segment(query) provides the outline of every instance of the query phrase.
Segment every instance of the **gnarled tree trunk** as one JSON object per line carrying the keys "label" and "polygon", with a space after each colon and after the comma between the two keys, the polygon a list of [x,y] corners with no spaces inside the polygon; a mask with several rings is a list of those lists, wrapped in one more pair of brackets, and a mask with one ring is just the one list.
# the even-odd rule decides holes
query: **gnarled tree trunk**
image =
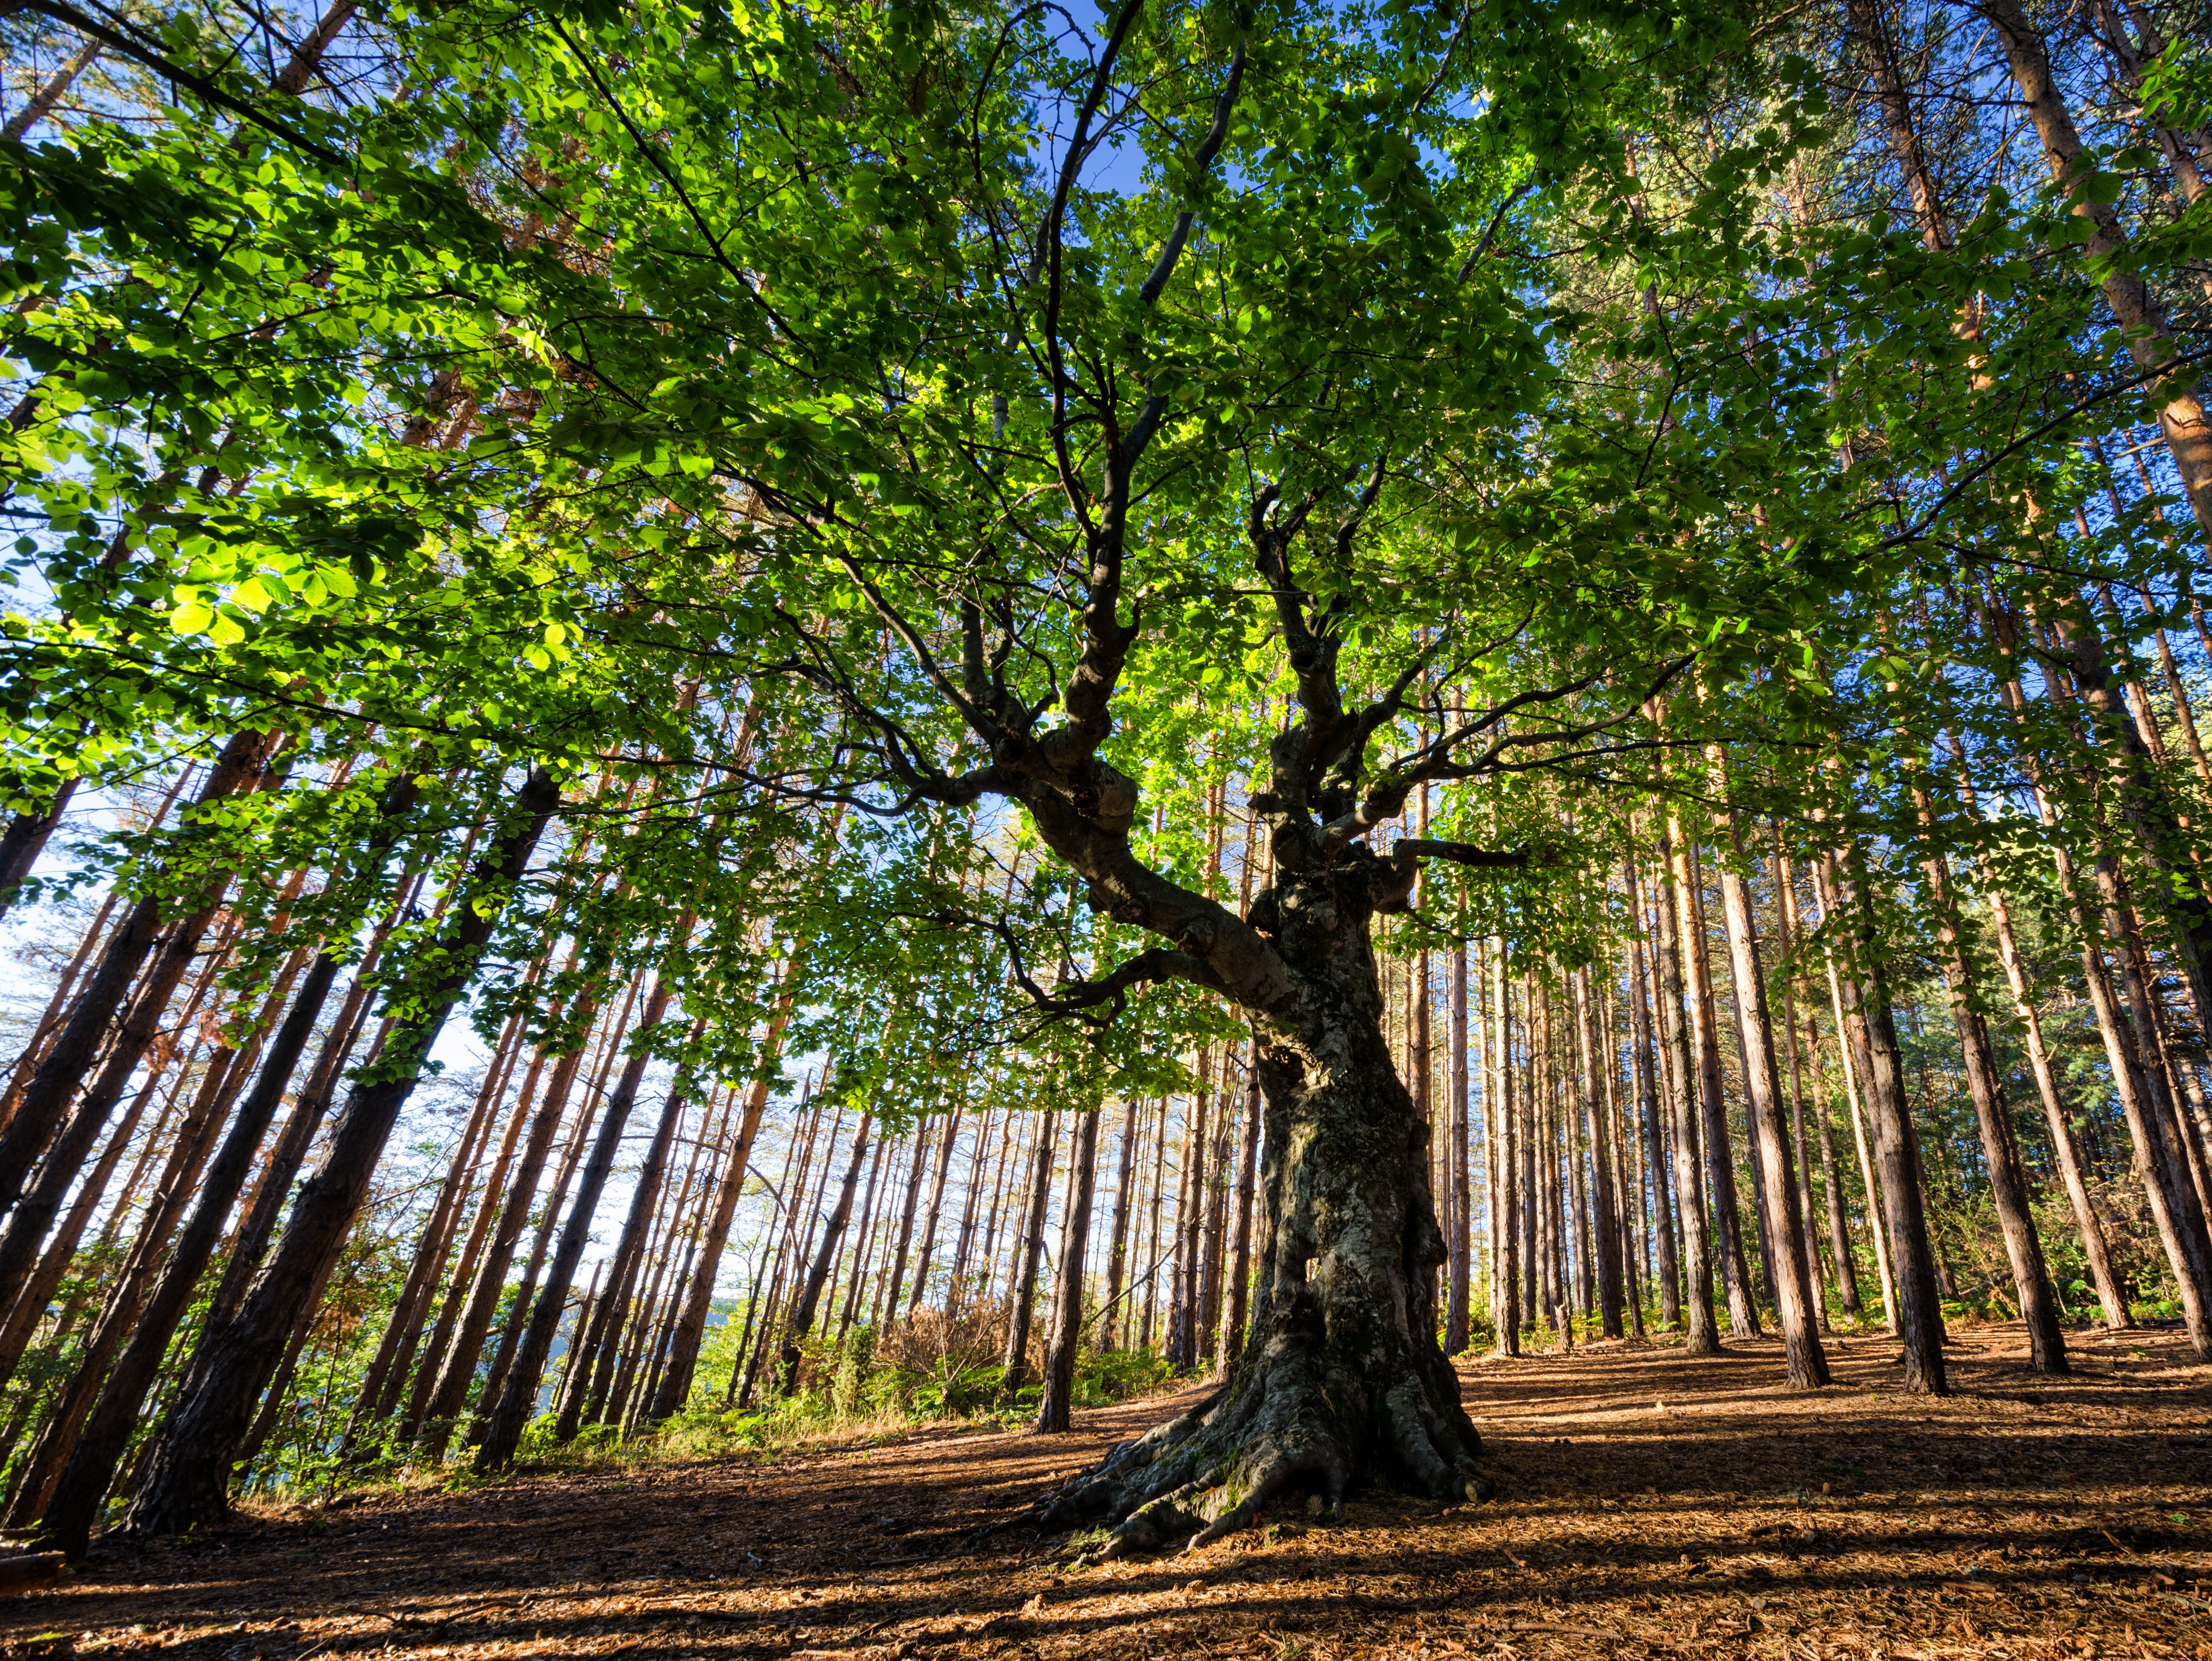
{"label": "gnarled tree trunk", "polygon": [[1221,1388],[1199,1408],[1116,1449],[1102,1467],[1054,1495],[1042,1510],[1046,1526],[1113,1520],[1102,1559],[1156,1548],[1182,1536],[1201,1544],[1246,1525],[1269,1500],[1294,1485],[1334,1502],[1359,1479],[1375,1476],[1439,1498],[1474,1488],[1479,1436],[1460,1403],[1458,1380],[1437,1340],[1437,1272],[1447,1258],[1430,1190],[1428,1130],[1394,1067],[1380,1028],[1381,1000],[1369,937],[1373,911],[1391,900],[1384,863],[1368,855],[1323,870],[1287,876],[1254,905],[1254,924],[1270,934],[1299,981],[1290,1008],[1259,1027],[1259,1072],[1267,1114],[1261,1176],[1266,1209],[1257,1294],[1248,1344]]}

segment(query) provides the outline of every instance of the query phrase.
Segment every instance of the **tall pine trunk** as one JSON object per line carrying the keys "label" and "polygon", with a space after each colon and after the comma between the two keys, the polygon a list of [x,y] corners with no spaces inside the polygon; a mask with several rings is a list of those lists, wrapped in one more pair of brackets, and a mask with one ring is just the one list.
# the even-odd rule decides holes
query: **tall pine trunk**
{"label": "tall pine trunk", "polygon": [[551,774],[542,768],[533,771],[507,812],[494,849],[474,864],[462,902],[452,907],[431,960],[438,967],[430,983],[413,991],[388,1050],[380,1076],[356,1086],[333,1131],[325,1156],[295,1201],[287,1228],[235,1318],[216,1333],[196,1367],[197,1387],[173,1408],[154,1452],[142,1469],[125,1525],[136,1532],[167,1535],[217,1520],[228,1512],[230,1474],[251,1425],[254,1403],[269,1381],[276,1349],[302,1321],[315,1289],[334,1263],[368,1191],[377,1161],[450,1011],[466,990],[508,895],[520,880],[560,798]]}

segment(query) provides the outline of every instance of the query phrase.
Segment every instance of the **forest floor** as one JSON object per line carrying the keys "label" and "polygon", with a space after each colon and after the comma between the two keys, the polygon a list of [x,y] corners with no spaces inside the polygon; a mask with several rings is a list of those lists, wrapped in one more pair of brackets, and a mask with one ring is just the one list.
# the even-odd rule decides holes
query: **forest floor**
{"label": "forest floor", "polygon": [[1832,1343],[1837,1387],[1812,1396],[1786,1395],[1775,1340],[1695,1361],[1672,1349],[1618,1344],[1462,1369],[1500,1499],[1452,1506],[1364,1495],[1322,1527],[1295,1506],[1283,1521],[1196,1553],[1079,1571],[1025,1527],[971,1545],[969,1537],[1187,1399],[1166,1395],[1080,1415],[1077,1434],[1050,1439],[995,1429],[925,1429],[884,1445],[786,1457],[529,1472],[462,1494],[380,1494],[350,1508],[266,1514],[217,1535],[137,1552],[100,1549],[57,1590],[0,1603],[0,1655],[152,1654],[276,1661],[365,1656],[974,1657],[1350,1661],[1355,1657],[1762,1656],[1780,1661],[2039,1657],[2212,1659],[2212,1375],[2171,1332],[2075,1337],[2075,1375],[2049,1381],[2027,1373],[2020,1328],[1984,1325],[1954,1332],[1949,1399],[1904,1396],[1888,1343],[1870,1336]]}

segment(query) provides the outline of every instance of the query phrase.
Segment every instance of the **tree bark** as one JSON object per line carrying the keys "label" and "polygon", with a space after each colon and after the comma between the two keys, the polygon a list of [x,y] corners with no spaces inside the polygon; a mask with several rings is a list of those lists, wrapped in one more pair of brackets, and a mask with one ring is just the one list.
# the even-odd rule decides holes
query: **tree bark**
{"label": "tree bark", "polygon": [[1469,1343],[1472,1262],[1470,1139],[1469,995],[1468,952],[1463,940],[1454,949],[1450,973],[1449,1058],[1450,1122],[1449,1154],[1453,1195],[1449,1236],[1449,1291],[1445,1321],[1444,1351],[1449,1357],[1465,1352]]}
{"label": "tree bark", "polygon": [[1825,906],[1839,914],[1851,972],[1841,977],[1841,1008],[1849,1038],[1860,1059],[1867,1114],[1872,1126],[1896,1297],[1891,1312],[1902,1346],[1905,1386],[1917,1393],[1948,1394],[1942,1349],[1944,1332],[1934,1255],[1926,1225],[1917,1141],[1909,1114],[1886,979],[1876,958],[1878,949],[1864,879],[1834,854],[1829,854]]}
{"label": "tree bark", "polygon": [[1220,1354],[1224,1369],[1241,1359],[1245,1336],[1251,1282],[1251,1244],[1257,1167],[1265,1105],[1257,1074],[1257,1043],[1248,1048],[1246,1064],[1247,1107],[1243,1143],[1236,1168],[1237,1216],[1227,1305],[1223,1323]]}
{"label": "tree bark", "polygon": [[[999,1391],[1003,1398],[1012,1400],[1026,1381],[1028,1350],[1050,1192],[1050,1179],[1054,1152],[1056,1114],[1049,1109],[1039,1116],[1032,1157],[1032,1170],[1022,1208],[1023,1223],[1014,1242],[1014,1264],[1009,1288],[1009,1317]],[[1191,1258],[1183,1312],[1185,1352],[1195,1361],[1199,1298],[1195,1283],[1198,1204],[1194,1195],[1190,1222],[1182,1233]]]}
{"label": "tree bark", "polygon": [[1649,916],[1634,857],[1629,854],[1622,860],[1626,890],[1636,924],[1628,936],[1626,971],[1637,1113],[1645,1148],[1645,1162],[1650,1176],[1652,1222],[1662,1324],[1669,1330],[1680,1330],[1684,1323],[1674,1208],[1654,1072],[1655,1046],[1647,991],[1655,985],[1646,960],[1643,919]]}
{"label": "tree bark", "polygon": [[[657,1422],[673,1415],[688,1400],[723,1255],[770,1090],[767,1070],[780,1058],[782,1027],[771,1017],[771,1040],[763,1046],[763,1070],[750,1086],[729,1156],[718,1184],[714,1208],[701,1240],[695,1270],[671,1337],[668,1357],[647,1414]],[[779,1009],[787,1013],[789,1003],[782,1003]]]}
{"label": "tree bark", "polygon": [[1083,1325],[1084,1276],[1095,1179],[1098,1111],[1078,1111],[1076,1132],[1071,1153],[1070,1185],[1060,1230],[1058,1270],[1054,1290],[1054,1320],[1046,1356],[1042,1397],[1035,1428],[1040,1434],[1065,1433],[1071,1428],[1072,1394]]}
{"label": "tree bark", "polygon": [[491,1472],[510,1464],[529,1420],[561,1317],[649,1059],[648,1040],[664,1017],[675,988],[664,974],[658,973],[632,1052],[604,1112],[544,1288],[540,1290],[495,1405],[486,1416],[483,1438],[474,1462],[477,1472]]}
{"label": "tree bark", "polygon": [[[1127,1102],[1121,1135],[1115,1206],[1109,1244],[1105,1306],[1099,1337],[1100,1347],[1109,1351],[1121,1348],[1119,1338],[1128,1325],[1119,1311],[1126,1272],[1129,1227],[1133,1213],[1131,1185],[1136,1173],[1135,1161],[1142,1099],[1132,1096]],[[1237,1296],[1240,1327],[1243,1299],[1241,1291]],[[1239,1251],[1240,1264],[1243,1256],[1244,1240],[1240,1236]]]}
{"label": "tree bark", "polygon": [[[1783,1336],[1790,1388],[1805,1391],[1829,1384],[1829,1368],[1820,1341],[1807,1246],[1796,1206],[1789,1136],[1784,1112],[1752,899],[1747,882],[1734,862],[1723,861],[1720,875],[1725,929],[1730,949],[1733,995],[1742,1052],[1750,1127],[1760,1154],[1757,1174],[1763,1185],[1778,1321]],[[1735,809],[1729,809],[1727,822],[1735,856],[1745,857],[1741,827]]]}
{"label": "tree bark", "polygon": [[[669,1153],[688,1103],[689,1072],[680,1065],[667,1094],[633,1189],[630,1206],[617,1242],[608,1296],[595,1316],[592,1331],[580,1335],[579,1364],[586,1384],[562,1405],[553,1432],[556,1441],[572,1440],[586,1415],[596,1423],[603,1417],[618,1352],[615,1339],[623,1329],[644,1258],[647,1234],[660,1201]],[[654,1004],[649,1008],[642,1027],[649,1034],[665,1015],[668,997],[657,985]],[[675,937],[679,941],[690,932],[688,918]],[[642,1052],[637,1063],[642,1073]]]}
{"label": "tree bark", "polygon": [[356,1086],[336,1127],[323,1162],[295,1201],[287,1228],[237,1315],[213,1339],[198,1367],[198,1386],[173,1409],[158,1446],[142,1470],[125,1525],[134,1532],[167,1535],[217,1520],[228,1512],[231,1465],[250,1427],[254,1403],[270,1378],[276,1347],[305,1318],[307,1302],[343,1245],[388,1137],[447,1015],[467,986],[509,893],[520,878],[560,797],[551,775],[541,767],[525,783],[492,852],[476,862],[464,900],[452,908],[433,958],[440,970],[400,1021],[382,1077]]}
{"label": "tree bark", "polygon": [[[152,892],[137,901],[106,946],[0,1136],[0,1215],[15,1209],[31,1171],[43,1152],[72,1178],[82,1153],[48,1148],[105,1046],[107,1054],[92,1092],[113,1091],[95,1115],[81,1105],[64,1137],[89,1119],[82,1138],[87,1147],[154,1035],[155,1026],[228,878],[196,884],[195,898],[164,935],[162,896]],[[204,780],[194,803],[203,808],[261,783],[276,739],[274,734],[246,731],[231,738]],[[23,1244],[11,1218],[9,1273],[0,1273],[0,1284],[18,1284],[37,1241]],[[109,1029],[157,943],[161,955],[111,1046]],[[160,976],[168,976],[167,988],[153,996]]]}
{"label": "tree bark", "polygon": [[[2036,1371],[2056,1374],[2068,1372],[2064,1343],[2009,1109],[2002,1094],[2002,1077],[1984,1018],[1974,1003],[1976,991],[1972,967],[1967,961],[1951,889],[1948,860],[1937,851],[1922,860],[1929,896],[1937,911],[1936,942],[1996,1209],[2014,1280],[2017,1306],[2030,1336],[2032,1364]],[[1925,791],[1915,789],[1926,821],[1933,816]]]}
{"label": "tree bark", "polygon": [[[1661,984],[1660,1010],[1662,1034],[1671,1064],[1674,1187],[1681,1223],[1686,1294],[1683,1300],[1686,1351],[1697,1355],[1718,1354],[1720,1343],[1713,1302],[1712,1239],[1700,1166],[1697,1074],[1684,1009],[1684,980],[1680,943],[1682,905],[1672,893],[1655,896],[1659,938],[1656,948]],[[1657,850],[1662,887],[1676,883],[1669,827],[1661,827]]]}
{"label": "tree bark", "polygon": [[[43,812],[17,812],[0,838],[0,918],[14,907],[36,862],[66,811],[80,781],[73,777],[63,782]],[[99,48],[94,42],[78,55],[87,61]],[[20,137],[12,120],[4,136]]]}
{"label": "tree bark", "polygon": [[1619,1212],[1614,1185],[1614,1159],[1609,1125],[1598,1088],[1596,1075],[1598,1052],[1593,1029],[1588,971],[1577,968],[1573,981],[1583,1116],[1589,1137],[1593,1192],[1591,1205],[1591,1252],[1598,1312],[1602,1336],[1613,1339],[1625,1337]]}
{"label": "tree bark", "polygon": [[810,1271],[787,1322],[777,1378],[777,1394],[788,1397],[795,1391],[801,1358],[800,1344],[812,1328],[821,1294],[836,1257],[839,1243],[851,1216],[860,1171],[869,1147],[872,1113],[865,1112],[860,1120],[838,1199],[828,1219]]}
{"label": "tree bark", "polygon": [[[100,57],[103,43],[88,39],[65,60],[14,116],[0,127],[0,141],[21,141],[40,121],[46,118],[75,82]],[[0,889],[0,913],[3,913],[21,875],[15,875]],[[0,846],[0,859],[4,859],[12,850]],[[76,782],[73,778],[63,787],[66,791]],[[36,815],[17,815],[21,820]],[[9,838],[14,840],[13,827]]]}
{"label": "tree bark", "polygon": [[1150,1549],[1187,1532],[1200,1544],[1243,1526],[1277,1494],[1295,1482],[1335,1502],[1358,1474],[1384,1473],[1437,1497],[1474,1490],[1479,1440],[1460,1403],[1458,1380],[1437,1343],[1434,1276],[1447,1255],[1430,1191],[1431,1150],[1412,1095],[1395,1072],[1380,1027],[1381,1000],[1368,928],[1374,906],[1396,900],[1385,862],[1357,856],[1317,870],[1279,870],[1275,886],[1254,902],[1253,917],[1302,975],[1298,996],[1273,1014],[1261,1034],[1260,1071],[1267,1119],[1263,1140],[1267,1222],[1252,1340],[1220,1391],[1190,1413],[1128,1444],[1043,1507],[1045,1527],[1116,1519],[1100,1558]]}
{"label": "tree bark", "polygon": [[1756,1337],[1759,1331],[1744,1249],[1718,1045],[1717,1011],[1710,969],[1700,860],[1670,815],[1673,870],[1690,1028],[1713,1243],[1728,1305],[1731,1337]]}
{"label": "tree bark", "polygon": [[[2176,340],[2164,309],[2147,281],[2127,257],[2128,241],[2115,207],[2089,198],[2082,188],[2097,168],[2078,134],[2041,34],[2017,0],[1978,0],[1978,8],[1996,27],[2054,180],[2071,198],[2071,209],[2090,227],[2083,248],[2101,271],[2100,286],[2135,362],[2144,370],[2156,370],[2174,356]],[[2157,375],[2146,388],[2185,494],[2205,535],[2212,538],[2212,426],[2191,376],[2177,372]]]}

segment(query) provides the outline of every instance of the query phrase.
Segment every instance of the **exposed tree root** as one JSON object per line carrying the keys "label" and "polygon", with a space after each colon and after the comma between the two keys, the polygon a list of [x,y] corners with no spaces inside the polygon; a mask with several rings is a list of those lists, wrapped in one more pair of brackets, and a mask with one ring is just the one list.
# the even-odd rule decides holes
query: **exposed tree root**
{"label": "exposed tree root", "polygon": [[1317,1495],[1331,1513],[1358,1482],[1372,1480],[1432,1498],[1488,1499],[1494,1490],[1475,1465],[1476,1436],[1454,1399],[1449,1412],[1437,1411],[1417,1372],[1409,1367],[1379,1391],[1375,1379],[1324,1366],[1309,1346],[1280,1343],[1238,1370],[1229,1384],[1185,1414],[1116,1447],[1100,1465],[1041,1500],[1026,1516],[1048,1532],[1112,1525],[1105,1543],[1080,1561],[1086,1566],[1174,1547],[1197,1550],[1254,1524],[1265,1506],[1288,1493]]}

